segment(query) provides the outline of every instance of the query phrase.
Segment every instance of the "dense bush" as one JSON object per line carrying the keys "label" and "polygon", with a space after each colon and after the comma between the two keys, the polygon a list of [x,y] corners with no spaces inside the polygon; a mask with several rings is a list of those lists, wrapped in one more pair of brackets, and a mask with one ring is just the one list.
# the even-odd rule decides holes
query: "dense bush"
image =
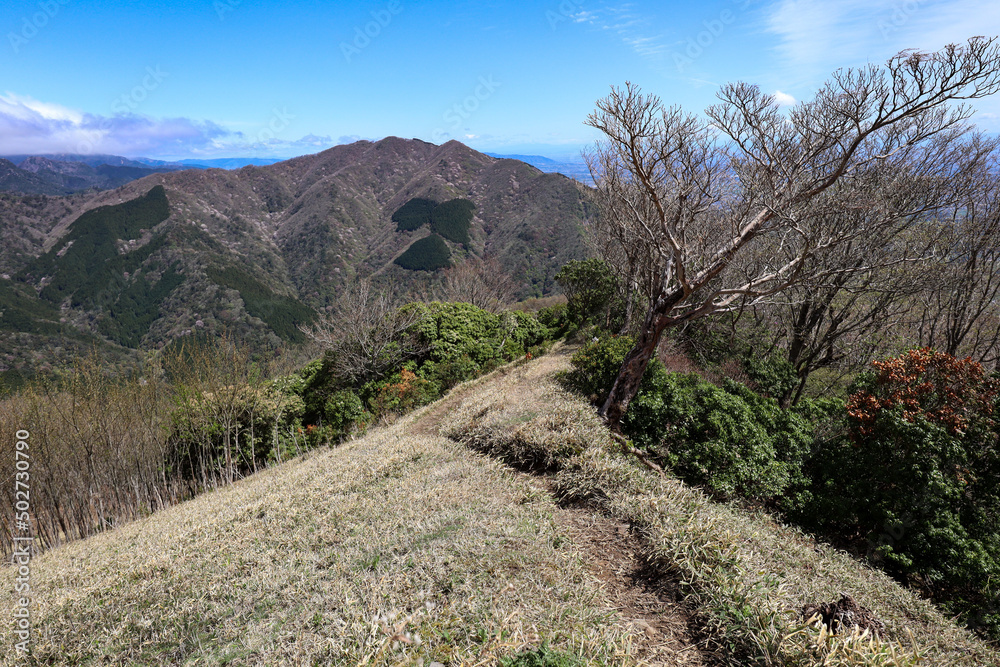
{"label": "dense bush", "polygon": [[746,374],[749,381],[757,392],[776,399],[780,399],[790,394],[798,384],[799,380],[794,366],[783,357],[776,353],[768,354],[761,354],[751,349],[747,349],[739,356],[742,369]]}
{"label": "dense bush", "polygon": [[417,375],[410,369],[405,367],[385,380],[371,382],[362,389],[362,394],[368,396],[368,403],[371,407],[373,414],[380,415],[391,413],[404,413],[435,400],[440,395],[439,386],[423,377]]}
{"label": "dense bush", "polygon": [[[569,388],[587,396],[592,403],[599,405],[604,402],[620,369],[626,354],[634,347],[634,341],[629,336],[603,335],[582,346],[572,357],[572,369],[562,376],[562,380]],[[647,367],[643,376],[642,387],[647,387],[654,373],[658,373],[663,364],[654,358]]]}
{"label": "dense bush", "polygon": [[549,329],[549,337],[554,340],[567,336],[573,327],[568,315],[568,306],[565,302],[542,308],[536,315],[536,319]]}
{"label": "dense bush", "polygon": [[518,311],[494,314],[467,303],[435,303],[416,303],[405,306],[402,312],[415,323],[399,336],[407,338],[407,346],[413,349],[409,359],[387,373],[370,373],[353,381],[338,375],[334,368],[336,360],[328,356],[305,367],[300,373],[302,380],[301,394],[304,404],[303,423],[333,428],[331,439],[336,440],[351,431],[348,421],[367,423],[386,414],[404,412],[434,400],[458,383],[472,378],[501,364],[535,351],[548,340],[549,330],[528,314]]}
{"label": "dense bush", "polygon": [[980,616],[989,599],[1000,593],[1000,453],[997,449],[999,429],[994,413],[1000,388],[1000,381],[985,374],[980,364],[921,348],[873,365],[875,369],[859,378],[848,401],[846,415],[849,435],[829,441],[813,463],[815,501],[800,519],[841,541],[855,535],[852,545],[895,576],[914,582],[953,609],[1000,634],[996,608]]}
{"label": "dense bush", "polygon": [[464,199],[453,199],[437,206],[430,212],[431,230],[452,242],[466,245],[470,242],[469,229],[475,207],[471,201]]}
{"label": "dense bush", "polygon": [[420,358],[437,364],[453,363],[465,358],[480,368],[490,363],[497,364],[525,355],[531,348],[544,342],[549,337],[547,328],[530,315],[522,311],[506,311],[494,314],[468,303],[435,302],[430,304],[413,304],[407,307],[419,309],[423,313],[417,325],[417,331],[427,350]]}
{"label": "dense bush", "polygon": [[[761,396],[739,383],[729,380],[720,387],[706,381],[696,374],[669,373],[655,358],[647,367],[638,393],[632,401],[622,423],[623,433],[686,482],[702,486],[714,494],[723,497],[736,496],[788,506],[802,503],[805,484],[802,467],[812,444],[810,423],[801,416],[781,409],[774,399]],[[599,403],[605,397],[633,341],[625,336],[603,336],[583,346],[572,358],[573,370],[564,375],[564,382]]]}
{"label": "dense bush", "polygon": [[394,263],[406,269],[411,270],[433,271],[450,266],[450,251],[442,238],[435,233],[429,236],[418,240],[411,244],[407,250],[395,259]]}
{"label": "dense bush", "polygon": [[325,426],[331,430],[331,434],[335,440],[339,440],[350,432],[357,422],[364,420],[367,412],[361,399],[355,392],[349,389],[343,389],[335,392],[327,399],[323,407],[323,415],[325,419]]}
{"label": "dense bush", "polygon": [[407,202],[391,216],[392,221],[397,223],[397,231],[413,231],[419,228],[425,224],[429,224],[431,220],[431,212],[438,204],[434,201],[429,199],[419,198],[413,198]]}
{"label": "dense bush", "polygon": [[281,457],[276,448],[284,439],[282,433],[295,423],[302,407],[301,401],[278,390],[274,387],[246,383],[216,387],[214,392],[181,386],[177,395],[177,406],[170,417],[170,431],[167,441],[169,470],[187,480],[203,482],[218,474],[229,477],[246,475]]}

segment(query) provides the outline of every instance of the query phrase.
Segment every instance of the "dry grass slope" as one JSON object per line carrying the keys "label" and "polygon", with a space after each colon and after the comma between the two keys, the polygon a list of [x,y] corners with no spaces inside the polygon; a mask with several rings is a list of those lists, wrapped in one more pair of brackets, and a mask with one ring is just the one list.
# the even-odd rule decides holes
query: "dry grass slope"
{"label": "dry grass slope", "polygon": [[[655,474],[616,448],[586,402],[563,391],[553,380],[554,371],[568,367],[568,354],[552,354],[470,393],[442,426],[443,433],[512,462],[557,469],[553,485],[565,503],[584,503],[634,527],[643,535],[645,556],[665,577],[677,577],[713,636],[716,656],[722,662],[735,665],[842,666],[959,665],[981,667],[1000,664],[1000,655],[889,578],[763,514],[754,514],[710,501],[703,494],[675,480]],[[886,623],[890,638],[883,642],[868,636],[834,636],[802,622],[799,611],[806,603],[838,600],[842,592],[849,593]]]}
{"label": "dry grass slope", "polygon": [[[337,449],[317,452],[115,530],[42,554],[32,565],[34,656],[27,664],[199,665],[404,664],[494,665],[502,657],[547,643],[589,665],[702,664],[819,666],[998,665],[997,654],[884,577],[768,518],[712,503],[696,490],[655,474],[618,452],[587,404],[561,390],[551,377],[568,359],[558,353],[469,382],[438,403]],[[607,579],[595,575],[594,563],[627,525],[638,538],[635,556],[680,585],[714,642],[710,653],[650,644],[647,625],[630,622]],[[892,637],[883,643],[868,637],[834,637],[800,622],[796,613],[804,603],[836,599],[843,590],[883,618]],[[456,440],[498,457],[556,471],[543,479],[522,474]],[[13,664],[11,623],[0,623],[1,664]],[[568,509],[555,504],[546,484],[569,503],[585,503]],[[0,608],[12,609],[12,588],[5,585]],[[595,536],[591,527],[602,522],[604,534]]]}
{"label": "dry grass slope", "polygon": [[[634,665],[639,629],[620,623],[579,555],[552,520],[553,502],[500,464],[439,435],[412,435],[416,414],[341,447],[299,459],[110,532],[45,553],[32,563],[34,664],[196,665],[367,664],[495,664],[498,657],[548,641],[556,649],[578,655],[591,664]],[[11,625],[0,624],[1,663],[13,664]],[[13,609],[11,587],[5,585],[0,608]]]}

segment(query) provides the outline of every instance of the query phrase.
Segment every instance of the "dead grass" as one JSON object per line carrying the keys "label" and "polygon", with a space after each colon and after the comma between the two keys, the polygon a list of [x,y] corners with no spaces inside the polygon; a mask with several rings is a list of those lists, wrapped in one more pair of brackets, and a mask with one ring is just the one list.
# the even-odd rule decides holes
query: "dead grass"
{"label": "dead grass", "polygon": [[[663,576],[680,579],[688,599],[697,605],[720,658],[732,665],[844,666],[951,665],[982,666],[1000,664],[1000,655],[941,615],[934,607],[881,574],[762,513],[756,514],[711,501],[697,490],[646,469],[632,457],[620,453],[584,401],[562,391],[551,377],[556,370],[567,367],[568,356],[556,353],[521,368],[469,395],[443,426],[443,433],[512,461],[546,459],[549,469],[558,469],[553,485],[566,502],[600,507],[607,515],[631,525],[642,534],[646,557]],[[866,636],[834,636],[804,623],[799,614],[803,604],[838,599],[847,592],[885,622],[890,636],[885,642]],[[559,415],[582,415],[565,431]],[[546,443],[557,443],[558,450],[545,458]]]}
{"label": "dead grass", "polygon": [[[621,620],[581,557],[551,517],[558,508],[509,469],[441,436],[411,436],[415,415],[334,450],[314,453],[123,527],[41,554],[32,563],[34,651],[30,664],[201,665],[363,664],[374,665],[423,664],[491,665],[503,656],[548,642],[553,649],[579,656],[588,664],[636,665],[641,630]],[[1,663],[13,665],[11,623],[0,624]],[[11,586],[5,586],[0,608],[13,609]]]}
{"label": "dead grass", "polygon": [[[696,490],[655,474],[618,452],[587,404],[559,390],[551,375],[568,361],[559,351],[530,363],[509,367],[456,389],[442,401],[337,449],[316,452],[128,525],[42,554],[32,562],[34,656],[26,664],[198,665],[403,664],[494,665],[499,658],[546,643],[589,664],[878,665],[997,665],[997,654],[888,579],[768,518],[710,502]],[[797,619],[802,604],[838,598],[847,591],[886,622],[891,640],[832,636]],[[716,655],[686,657],[686,648],[663,639],[685,634],[657,616],[673,595],[696,607]],[[443,431],[511,461],[557,471],[546,483],[575,507],[559,507],[541,482],[433,433],[439,420]],[[642,586],[675,581],[676,590],[627,588],[631,567],[653,574]],[[0,623],[1,664],[13,664],[11,623]],[[13,609],[13,587],[5,585],[0,608]]]}

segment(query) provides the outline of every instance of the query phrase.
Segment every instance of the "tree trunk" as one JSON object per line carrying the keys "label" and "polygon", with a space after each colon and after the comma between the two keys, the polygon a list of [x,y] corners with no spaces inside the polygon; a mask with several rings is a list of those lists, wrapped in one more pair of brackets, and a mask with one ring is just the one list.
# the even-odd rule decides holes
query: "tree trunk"
{"label": "tree trunk", "polygon": [[630,328],[633,315],[636,290],[630,285],[627,292],[624,320],[621,328],[618,335],[623,335],[627,334]]}
{"label": "tree trunk", "polygon": [[635,345],[626,356],[609,394],[599,413],[611,429],[617,433],[620,429],[620,422],[626,411],[630,402],[638,391],[645,369],[654,355],[663,332],[671,321],[666,315],[683,297],[683,293],[679,290],[668,296],[658,298],[650,308],[645,318]]}

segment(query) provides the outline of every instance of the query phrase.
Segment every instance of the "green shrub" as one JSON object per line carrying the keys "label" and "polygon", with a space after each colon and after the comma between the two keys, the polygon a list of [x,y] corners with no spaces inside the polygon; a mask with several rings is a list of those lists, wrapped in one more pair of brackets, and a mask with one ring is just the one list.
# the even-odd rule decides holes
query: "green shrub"
{"label": "green shrub", "polygon": [[430,304],[413,304],[407,307],[420,309],[423,313],[417,325],[417,333],[427,350],[420,360],[428,360],[438,363],[453,362],[466,357],[481,370],[488,362],[500,363],[525,355],[528,349],[546,340],[549,331],[535,319],[523,311],[510,311],[494,314],[467,303],[449,303],[435,302]]}
{"label": "green shrub", "polygon": [[215,392],[178,387],[175,409],[171,412],[167,444],[169,468],[188,481],[203,481],[203,471],[222,471],[228,458],[232,460],[234,473],[246,475],[276,458],[275,444],[281,445],[284,434],[297,422],[303,406],[300,398],[284,395],[278,386],[255,386],[248,383],[221,387]]}
{"label": "green shrub", "polygon": [[439,397],[440,393],[437,385],[423,377],[419,376],[410,369],[404,368],[384,380],[369,382],[361,391],[362,395],[367,396],[367,402],[376,417],[392,413],[402,414],[432,401]]}
{"label": "green shrub", "polygon": [[[809,423],[799,416],[782,410],[775,400],[758,395],[740,383],[728,379],[721,388],[694,374],[669,373],[661,368],[653,373],[647,387],[634,398],[622,423],[623,431],[686,482],[701,486],[719,497],[740,497],[795,506],[802,501],[800,489],[806,486],[802,468],[812,443]],[[798,492],[792,496],[785,495],[791,486]]]}
{"label": "green shrub", "polygon": [[[812,446],[811,427],[807,420],[793,412],[782,410],[774,399],[760,396],[741,384],[728,380],[721,388],[694,374],[670,373],[654,358],[647,367],[639,389],[622,421],[622,432],[687,483],[700,485],[720,497],[738,496],[755,500],[779,503],[783,507],[797,506],[807,499],[803,466]],[[572,358],[573,369],[562,377],[564,384],[589,396],[597,404],[604,400],[633,342],[629,337],[605,335],[583,346]]]}
{"label": "green shrub", "polygon": [[433,271],[450,266],[450,251],[442,238],[435,233],[429,236],[418,240],[411,244],[407,250],[393,262],[405,269],[412,270]]}
{"label": "green shrub", "polygon": [[792,392],[798,384],[799,379],[794,366],[779,354],[761,355],[749,349],[741,357],[741,366],[757,392],[779,400]]}
{"label": "green shrub", "polygon": [[421,367],[420,374],[427,379],[438,383],[442,391],[446,391],[458,384],[476,377],[480,369],[480,365],[475,363],[467,353],[460,356],[437,362],[430,360],[426,361]]}
{"label": "green shrub", "polygon": [[358,424],[388,413],[401,413],[434,400],[457,383],[470,379],[504,362],[525,356],[529,349],[537,351],[547,341],[548,329],[527,313],[517,311],[494,314],[467,303],[436,303],[410,303],[400,315],[414,314],[415,324],[403,334],[409,342],[415,338],[419,352],[391,374],[373,372],[361,378],[345,379],[336,375],[337,353],[330,350],[323,358],[308,365],[298,374],[297,390],[304,400],[303,423],[324,425],[333,437],[341,437]]}
{"label": "green shrub", "polygon": [[470,242],[469,229],[475,207],[471,201],[464,199],[454,199],[436,206],[430,213],[431,230],[452,242],[466,245]]}
{"label": "green shrub", "polygon": [[[614,381],[620,370],[626,354],[634,347],[634,340],[627,336],[618,336],[603,334],[580,348],[572,358],[572,369],[559,377],[565,386],[588,397],[591,402],[597,405],[602,404],[607,397]],[[652,374],[658,373],[663,365],[654,358],[647,367],[643,377],[643,386],[648,386],[648,381]]]}
{"label": "green shrub", "polygon": [[501,658],[499,663],[503,667],[582,667],[583,661],[573,655],[553,650],[547,644],[535,649],[525,650],[513,655]]}
{"label": "green shrub", "polygon": [[425,224],[430,224],[431,220],[431,211],[438,205],[435,201],[422,198],[413,198],[407,202],[391,216],[392,221],[397,223],[397,231],[412,231],[419,228]]}
{"label": "green shrub", "polygon": [[570,334],[571,322],[568,315],[568,304],[564,303],[560,303],[555,305],[543,308],[536,313],[536,319],[549,330],[548,337],[554,340],[562,338]]}
{"label": "green shrub", "polygon": [[348,434],[357,422],[362,419],[365,413],[365,409],[361,399],[355,392],[346,389],[334,392],[325,402],[323,412],[323,424],[332,430],[334,437],[338,438]]}
{"label": "green shrub", "polygon": [[814,502],[800,515],[799,519],[857,550],[898,578],[917,582],[947,608],[984,627],[994,637],[1000,637],[996,610],[984,612],[1000,590],[1000,453],[997,446],[1000,429],[994,415],[1000,390],[1000,380],[987,376],[979,364],[922,348],[879,363],[857,380],[845,407],[848,435],[828,441],[812,462]]}

